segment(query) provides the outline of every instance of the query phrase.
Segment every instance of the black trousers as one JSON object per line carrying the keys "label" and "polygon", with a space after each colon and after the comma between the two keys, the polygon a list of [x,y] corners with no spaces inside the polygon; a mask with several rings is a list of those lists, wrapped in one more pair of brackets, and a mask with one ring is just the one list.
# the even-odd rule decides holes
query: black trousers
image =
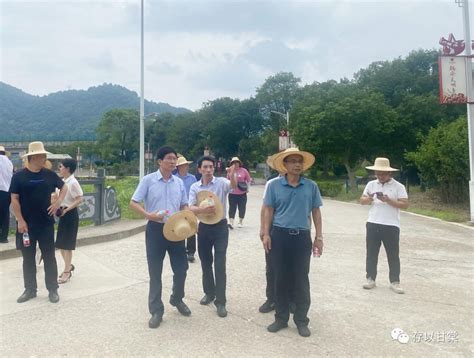
{"label": "black trousers", "polygon": [[23,271],[24,285],[25,289],[31,290],[36,292],[37,288],[36,271],[36,263],[35,259],[37,242],[39,245],[44,263],[45,281],[46,287],[49,291],[58,289],[57,279],[58,275],[57,263],[55,258],[54,235],[54,225],[52,224],[42,228],[29,228],[30,247],[24,247],[23,244],[22,234],[18,232],[16,234],[16,247],[21,250],[23,258]]}
{"label": "black trousers", "polygon": [[[198,230],[198,251],[201,263],[202,273],[202,281],[204,293],[209,296],[216,297],[215,304],[226,305],[226,253],[228,245],[229,230],[227,224],[227,220],[223,219],[219,223],[212,225],[208,225],[200,222]],[[212,266],[214,261],[214,273]],[[214,256],[212,251],[214,248]]]}
{"label": "black trousers", "polygon": [[[266,276],[266,297],[269,302],[275,302],[275,297],[274,293],[275,289],[275,276],[273,266],[272,266],[270,253],[265,253],[265,260],[266,266],[265,264]],[[294,302],[294,285],[292,281],[289,284],[289,303]]]}
{"label": "black trousers", "polygon": [[228,195],[229,199],[229,218],[234,219],[235,217],[236,211],[238,206],[239,214],[239,218],[243,219],[245,217],[247,200],[247,194],[243,194],[239,195],[235,194],[230,194]]}
{"label": "black trousers", "polygon": [[185,294],[184,289],[188,266],[184,241],[177,242],[173,242],[166,240],[163,234],[163,228],[164,224],[155,222],[149,221],[146,228],[146,252],[150,279],[148,304],[150,314],[158,313],[164,314],[164,306],[162,300],[162,277],[163,262],[167,251],[168,253],[173,273],[173,283],[172,294],[169,300],[175,303],[181,302]]}
{"label": "black trousers", "polygon": [[382,242],[386,252],[389,268],[389,279],[391,283],[396,282],[400,282],[400,270],[399,247],[399,239],[400,229],[395,226],[384,225],[367,222],[366,225],[366,247],[367,251],[366,262],[366,277],[375,280],[377,275],[377,271],[378,257],[381,244]]}
{"label": "black trousers", "polygon": [[10,213],[9,209],[10,207],[11,197],[10,193],[4,191],[0,191],[0,241],[6,241],[8,238],[9,225]]}
{"label": "black trousers", "polygon": [[309,230],[290,233],[289,229],[279,228],[274,226],[271,231],[272,245],[270,256],[275,275],[275,319],[280,322],[287,323],[289,319],[290,288],[293,283],[294,300],[296,308],[293,318],[296,325],[301,326],[308,325],[309,321],[307,314],[311,303],[310,292],[309,276],[310,261],[312,249],[312,243]]}
{"label": "black trousers", "polygon": [[186,250],[187,254],[195,254],[196,250],[196,235],[193,235],[186,240]]}

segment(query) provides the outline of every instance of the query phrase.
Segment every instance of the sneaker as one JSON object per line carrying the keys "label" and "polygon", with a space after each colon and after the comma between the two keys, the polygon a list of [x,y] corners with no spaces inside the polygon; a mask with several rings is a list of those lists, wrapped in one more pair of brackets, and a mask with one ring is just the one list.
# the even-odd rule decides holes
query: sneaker
{"label": "sneaker", "polygon": [[267,327],[267,330],[272,333],[275,333],[282,329],[289,327],[287,323],[276,320],[276,321],[271,324]]}
{"label": "sneaker", "polygon": [[309,337],[311,334],[311,332],[308,326],[303,325],[301,326],[297,326],[297,329],[300,336],[305,337]]}
{"label": "sneaker", "polygon": [[238,228],[242,228],[243,227],[243,223],[241,222],[238,223]]}
{"label": "sneaker", "polygon": [[376,287],[376,285],[375,280],[373,280],[370,278],[368,278],[367,281],[368,282],[363,285],[364,290],[365,289],[372,289]]}
{"label": "sneaker", "polygon": [[399,282],[394,282],[390,284],[390,289],[394,292],[398,294],[404,294],[405,292],[400,286]]}

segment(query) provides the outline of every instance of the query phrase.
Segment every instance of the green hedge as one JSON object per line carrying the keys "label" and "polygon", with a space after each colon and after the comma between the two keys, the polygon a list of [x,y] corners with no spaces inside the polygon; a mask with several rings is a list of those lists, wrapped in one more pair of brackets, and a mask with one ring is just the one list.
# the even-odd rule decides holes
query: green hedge
{"label": "green hedge", "polygon": [[317,181],[320,191],[322,196],[331,197],[335,197],[343,190],[343,186],[344,184],[342,182],[328,181],[327,182],[323,181]]}

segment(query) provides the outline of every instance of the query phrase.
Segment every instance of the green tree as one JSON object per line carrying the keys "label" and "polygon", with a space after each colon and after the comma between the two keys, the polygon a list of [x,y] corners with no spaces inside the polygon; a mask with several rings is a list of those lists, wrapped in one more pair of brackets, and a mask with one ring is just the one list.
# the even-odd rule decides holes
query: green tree
{"label": "green tree", "polygon": [[292,113],[292,119],[290,128],[294,140],[298,146],[316,154],[317,157],[330,158],[337,162],[344,164],[349,178],[352,190],[356,190],[355,181],[355,171],[363,161],[385,153],[386,143],[395,129],[397,118],[396,112],[385,103],[382,94],[346,81],[339,82],[331,81],[325,83],[309,85],[303,88],[301,96],[295,103]]}
{"label": "green tree", "polygon": [[139,149],[139,115],[138,111],[130,109],[113,109],[104,114],[97,128],[97,144],[103,159],[112,163],[123,162],[129,162],[133,159],[138,157]]}
{"label": "green tree", "polygon": [[445,122],[441,123],[438,127],[430,130],[429,134],[415,152],[411,152],[407,154],[407,159],[413,162],[420,172],[420,176],[425,184],[429,187],[438,190],[443,201],[450,203],[467,202],[468,198],[469,168],[468,139],[467,119],[463,116],[451,123]]}

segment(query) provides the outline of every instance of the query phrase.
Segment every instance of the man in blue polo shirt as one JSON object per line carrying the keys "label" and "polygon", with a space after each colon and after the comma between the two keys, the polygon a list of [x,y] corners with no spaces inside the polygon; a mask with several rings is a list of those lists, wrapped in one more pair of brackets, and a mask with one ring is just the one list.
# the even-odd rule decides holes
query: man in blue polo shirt
{"label": "man in blue polo shirt", "polygon": [[[150,282],[148,303],[151,316],[149,323],[149,328],[156,328],[160,325],[164,311],[164,306],[162,300],[162,282],[161,278],[164,258],[167,251],[170,258],[173,275],[173,283],[172,294],[170,298],[170,304],[176,307],[182,315],[189,316],[191,312],[187,305],[183,302],[185,282],[188,265],[185,248],[184,241],[175,242],[167,241],[163,234],[164,223],[167,217],[187,207],[187,196],[183,181],[172,174],[178,158],[175,150],[169,147],[161,147],[157,153],[157,162],[159,166],[159,170],[143,177],[130,201],[130,208],[144,217],[148,220],[146,231],[146,250]],[[139,204],[144,201],[144,206]]]}
{"label": "man in blue polo shirt", "polygon": [[[262,241],[265,251],[270,254],[271,263],[275,273],[275,321],[267,327],[268,331],[274,333],[288,326],[289,314],[289,306],[288,289],[291,282],[294,287],[295,312],[293,317],[300,336],[307,337],[312,334],[308,327],[309,319],[307,315],[310,305],[309,271],[311,252],[318,251],[321,255],[323,248],[321,209],[322,202],[318,186],[315,182],[302,177],[302,173],[313,165],[315,158],[311,153],[298,150],[297,148],[291,148],[275,158],[274,162],[275,170],[286,175],[269,183],[264,199],[264,207],[262,227],[263,234]],[[312,217],[316,230],[314,243],[311,238],[309,216]]]}

